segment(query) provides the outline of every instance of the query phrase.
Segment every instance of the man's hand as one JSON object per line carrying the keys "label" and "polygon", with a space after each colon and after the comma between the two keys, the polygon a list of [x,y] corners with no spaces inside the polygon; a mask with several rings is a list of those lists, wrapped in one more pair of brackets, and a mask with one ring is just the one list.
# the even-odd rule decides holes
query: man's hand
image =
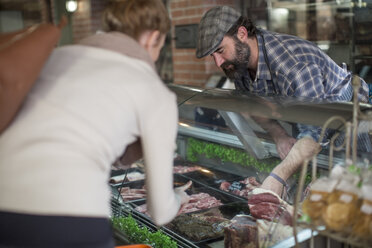
{"label": "man's hand", "polygon": [[284,135],[279,135],[275,137],[275,135],[273,138],[276,145],[276,148],[279,155],[282,160],[285,158],[290,151],[297,140],[294,138],[286,134]]}
{"label": "man's hand", "polygon": [[273,140],[276,145],[276,148],[281,159],[283,160],[287,155],[293,146],[296,142],[296,139],[288,135],[285,129],[281,126],[279,122],[275,120],[257,116],[252,116],[252,119],[258,123],[263,129],[269,133]]}

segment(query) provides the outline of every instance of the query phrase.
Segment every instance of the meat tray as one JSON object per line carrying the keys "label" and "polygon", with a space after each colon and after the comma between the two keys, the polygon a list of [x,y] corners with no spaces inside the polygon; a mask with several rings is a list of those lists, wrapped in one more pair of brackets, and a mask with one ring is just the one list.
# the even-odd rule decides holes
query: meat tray
{"label": "meat tray", "polygon": [[[112,186],[116,188],[118,192],[123,192],[123,189],[128,188],[129,188],[132,190],[143,190],[145,185],[145,180],[136,180],[138,181],[124,182],[113,185]],[[174,187],[182,186],[183,185],[189,181],[190,179],[187,178],[177,174],[174,174]],[[140,199],[145,199],[146,197],[144,194],[143,197],[134,198],[130,200],[126,199],[125,198],[122,194],[121,197],[121,198],[123,202],[126,202],[137,201]]]}
{"label": "meat tray", "polygon": [[[244,199],[240,197],[211,187],[207,185],[201,183],[194,180],[191,180],[193,183],[191,187],[185,192],[190,195],[195,195],[203,193],[215,198],[219,201],[221,205],[230,204],[228,203],[237,202],[245,202],[245,204],[247,204],[245,199]],[[175,174],[174,176],[175,186],[179,186],[184,184],[190,180],[189,178],[184,177],[180,175]],[[134,208],[138,208],[136,207],[142,206],[146,203],[146,199],[144,199],[140,200],[133,201],[127,202]],[[151,220],[151,218],[145,214],[137,211],[135,211],[147,218]]]}

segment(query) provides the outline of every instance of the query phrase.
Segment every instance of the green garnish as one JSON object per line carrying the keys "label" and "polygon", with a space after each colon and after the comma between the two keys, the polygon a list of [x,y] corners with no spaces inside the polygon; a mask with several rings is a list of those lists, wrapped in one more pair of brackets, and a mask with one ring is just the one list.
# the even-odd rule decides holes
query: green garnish
{"label": "green garnish", "polygon": [[301,222],[311,223],[311,219],[310,216],[309,216],[306,214],[302,214],[302,215],[299,219],[300,223]]}
{"label": "green garnish", "polygon": [[[204,141],[193,138],[187,138],[187,148],[186,159],[191,162],[198,162],[198,156],[203,155],[207,158],[212,159],[219,159],[223,162],[230,162],[234,163],[239,164],[246,167],[252,167],[261,172],[271,173],[272,169],[282,161],[278,159],[261,161],[260,161],[251,156],[244,150],[223,145]],[[311,175],[307,174],[305,179],[305,183],[308,184],[311,180]],[[296,180],[300,177],[300,172],[296,172],[292,177]]]}
{"label": "green garnish", "polygon": [[351,165],[347,167],[348,171],[353,174],[358,175],[360,175],[361,171],[360,167],[359,167],[355,165]]}
{"label": "green garnish", "polygon": [[168,236],[160,230],[155,232],[151,232],[147,227],[143,227],[139,226],[135,219],[131,216],[126,217],[113,217],[111,220],[113,226],[125,233],[128,239],[132,243],[138,243],[147,244],[155,248],[169,247],[170,248],[177,248],[177,243]]}
{"label": "green garnish", "polygon": [[252,166],[257,169],[261,172],[265,172],[270,173],[276,165],[280,163],[280,160],[277,160],[269,162],[262,162],[247,154],[247,152],[241,149],[234,148],[214,143],[207,142],[199,140],[192,138],[188,138],[187,155],[187,160],[193,162],[197,162],[197,155],[203,155],[207,158],[211,159],[215,158],[219,159],[223,162],[230,162],[238,164],[245,166]]}

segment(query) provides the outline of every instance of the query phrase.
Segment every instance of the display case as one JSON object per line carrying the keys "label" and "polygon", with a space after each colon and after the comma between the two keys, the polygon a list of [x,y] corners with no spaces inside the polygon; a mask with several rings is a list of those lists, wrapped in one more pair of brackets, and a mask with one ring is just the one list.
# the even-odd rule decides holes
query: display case
{"label": "display case", "polygon": [[[167,85],[177,96],[179,115],[179,123],[177,141],[177,153],[174,160],[174,186],[181,185],[189,180],[193,180],[193,187],[187,191],[189,195],[210,199],[208,207],[192,206],[192,210],[180,213],[171,223],[160,228],[161,231],[176,241],[178,247],[242,247],[238,245],[233,246],[228,242],[233,242],[235,233],[227,230],[238,230],[235,225],[252,227],[251,210],[248,206],[248,195],[244,193],[254,188],[258,188],[274,167],[281,161],[276,148],[273,135],[260,125],[259,118],[275,121],[291,136],[296,138],[299,134],[300,126],[322,129],[323,125],[332,117],[336,116],[341,119],[353,120],[353,103],[332,103],[320,100],[299,99],[270,96],[257,96],[232,90],[218,89],[206,89],[177,85]],[[126,198],[121,194],[123,188],[137,190],[143,194],[144,180],[129,181],[113,184],[113,189],[115,202],[125,206],[123,211],[125,216],[131,215],[141,224],[153,230],[159,230],[152,222],[150,217],[143,211],[146,195],[141,195],[138,199]],[[330,154],[332,144],[330,135],[321,140],[322,150],[317,156],[317,170],[315,176],[327,175],[332,165],[345,163],[345,152],[340,150]],[[258,236],[267,240],[264,247],[290,247],[295,245],[292,229],[288,226],[273,227],[271,223],[281,223],[280,218],[266,224],[266,229],[271,235]],[[298,228],[297,242],[307,246],[309,242],[317,242],[317,247],[327,247],[320,233],[307,228]],[[290,187],[286,197],[288,203],[293,205],[298,187],[299,171],[288,180]],[[334,121],[327,124],[328,134],[344,133],[344,123]],[[364,151],[365,147],[361,147],[357,157],[357,162],[369,164],[372,155],[371,151]],[[361,122],[358,133],[369,139],[369,125]],[[360,110],[367,114],[372,108],[370,104],[360,104]],[[141,166],[129,170],[124,178],[129,178],[129,173],[141,172]],[[313,170],[309,170],[305,186],[310,183]],[[263,228],[261,222],[257,227],[258,231]],[[212,216],[214,221],[207,222]],[[280,230],[286,230],[285,236]],[[206,234],[204,230],[211,230]]]}
{"label": "display case", "polygon": [[[299,134],[298,125],[311,127],[315,129],[320,128],[333,116],[337,116],[347,120],[353,120],[353,106],[352,102],[332,103],[324,100],[271,96],[259,96],[226,89],[202,89],[177,85],[169,85],[169,88],[177,94],[179,112],[178,153],[187,160],[187,138],[193,138],[241,149],[256,160],[274,160],[278,161],[279,157],[274,140],[261,126],[254,121],[256,117],[266,118],[277,121],[286,131],[289,135],[296,138]],[[343,133],[344,125],[340,122],[333,122],[327,127],[331,130],[326,138],[321,141],[322,150],[317,157],[318,167],[323,170],[329,170],[329,142],[331,135],[338,132]],[[371,160],[371,152],[365,147],[359,147],[358,161]],[[344,151],[335,153],[333,162],[336,164],[344,161]],[[362,112],[372,111],[372,104],[359,103]],[[363,122],[358,132],[369,136],[369,130],[363,127]],[[216,165],[221,169],[231,172],[231,168],[227,166]]]}
{"label": "display case", "polygon": [[[265,179],[273,168],[281,161],[279,157],[273,137],[266,132],[255,120],[259,117],[277,121],[287,132],[290,136],[295,137],[299,134],[298,125],[310,126],[315,129],[323,129],[323,125],[327,123],[328,136],[321,140],[322,150],[317,156],[317,171],[316,178],[328,175],[330,169],[335,165],[345,163],[345,148],[335,152],[330,145],[330,138],[337,133],[345,134],[344,123],[338,122],[328,122],[332,117],[352,121],[353,117],[353,103],[333,103],[322,100],[306,99],[271,96],[257,96],[232,90],[218,89],[203,89],[174,85],[168,87],[177,94],[179,107],[178,154],[186,160],[214,169],[245,177],[255,177],[260,184]],[[372,157],[370,143],[370,131],[367,123],[359,122],[358,136],[368,140],[366,144],[359,144],[357,150],[357,163],[369,165]],[[329,240],[317,232],[308,229],[300,231],[297,241],[307,243],[316,236],[311,242],[316,243],[316,247],[326,247],[327,242],[335,247],[343,243],[336,240]],[[294,205],[294,199],[298,184],[299,175],[297,173],[289,179],[290,188],[288,202]],[[287,247],[295,245],[294,237],[277,242],[276,247]],[[372,109],[370,104],[359,103],[360,111],[367,115]],[[305,186],[310,183],[312,171],[309,169]]]}

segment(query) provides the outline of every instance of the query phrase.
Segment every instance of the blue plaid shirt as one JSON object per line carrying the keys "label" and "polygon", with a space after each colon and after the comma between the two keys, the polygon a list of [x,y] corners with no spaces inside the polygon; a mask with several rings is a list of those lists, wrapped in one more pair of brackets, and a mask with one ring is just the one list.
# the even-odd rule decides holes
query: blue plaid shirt
{"label": "blue plaid shirt", "polygon": [[[235,81],[235,85],[236,89],[251,92],[260,95],[274,95],[323,99],[333,102],[338,101],[351,101],[353,94],[351,83],[352,74],[339,66],[325,53],[313,43],[295,36],[277,33],[259,29],[257,36],[259,52],[258,65],[255,79],[251,79],[248,69],[244,76],[239,80]],[[311,136],[316,142],[319,139],[321,128],[302,124],[298,124],[298,128],[300,133],[297,138],[301,138],[305,136]],[[359,101],[368,102],[368,86],[365,81],[361,79],[362,86],[358,94]],[[264,48],[265,46],[267,57],[267,64],[265,60]]]}

